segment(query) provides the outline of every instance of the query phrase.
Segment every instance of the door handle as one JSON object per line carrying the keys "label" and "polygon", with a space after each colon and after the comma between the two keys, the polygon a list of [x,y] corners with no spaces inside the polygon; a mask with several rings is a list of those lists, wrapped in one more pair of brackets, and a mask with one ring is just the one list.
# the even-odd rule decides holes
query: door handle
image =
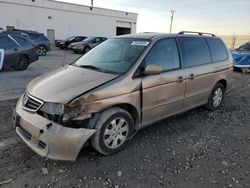
{"label": "door handle", "polygon": [[190,74],[189,76],[189,80],[193,80],[194,78],[194,74]]}
{"label": "door handle", "polygon": [[181,76],[180,75],[177,79],[177,83],[181,83],[183,81],[183,77]]}

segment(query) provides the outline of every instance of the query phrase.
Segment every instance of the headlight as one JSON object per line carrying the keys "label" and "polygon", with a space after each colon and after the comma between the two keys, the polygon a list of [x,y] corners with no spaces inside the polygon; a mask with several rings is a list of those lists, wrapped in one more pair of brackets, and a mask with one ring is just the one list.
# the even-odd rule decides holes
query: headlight
{"label": "headlight", "polygon": [[83,113],[85,109],[85,105],[79,100],[76,100],[71,103],[67,105],[66,104],[65,111],[65,112],[64,116],[70,119],[73,119],[77,117]]}
{"label": "headlight", "polygon": [[64,112],[64,104],[56,103],[44,103],[40,110],[49,114],[54,115],[62,115]]}

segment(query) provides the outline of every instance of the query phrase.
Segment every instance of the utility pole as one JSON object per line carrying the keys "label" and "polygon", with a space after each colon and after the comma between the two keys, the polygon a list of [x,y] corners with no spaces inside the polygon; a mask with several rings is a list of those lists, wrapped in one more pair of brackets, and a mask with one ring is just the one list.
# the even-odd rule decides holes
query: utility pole
{"label": "utility pole", "polygon": [[95,0],[91,0],[91,7],[93,7],[93,1]]}
{"label": "utility pole", "polygon": [[171,10],[170,13],[171,11],[171,16],[170,29],[170,34],[172,31],[172,25],[174,16],[174,12],[175,14],[176,10]]}

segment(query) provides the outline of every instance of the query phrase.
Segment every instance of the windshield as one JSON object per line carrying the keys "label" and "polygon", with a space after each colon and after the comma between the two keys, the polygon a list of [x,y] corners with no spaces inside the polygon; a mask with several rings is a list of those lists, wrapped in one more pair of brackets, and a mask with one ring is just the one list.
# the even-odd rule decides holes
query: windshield
{"label": "windshield", "polygon": [[89,37],[85,39],[82,41],[87,42],[92,42],[92,40],[96,39],[93,37]]}
{"label": "windshield", "polygon": [[92,68],[95,67],[99,69],[100,70],[105,70],[106,72],[113,73],[121,74],[127,72],[128,70],[137,60],[148,45],[150,41],[143,39],[137,39],[121,38],[118,38],[114,39],[109,39],[102,43],[92,50],[90,51],[75,62],[75,65],[81,67],[86,68],[91,66]]}
{"label": "windshield", "polygon": [[245,43],[247,44],[241,46],[236,50],[243,51],[250,51],[250,43]]}
{"label": "windshield", "polygon": [[67,38],[66,41],[70,41],[74,39],[76,37],[74,36]]}

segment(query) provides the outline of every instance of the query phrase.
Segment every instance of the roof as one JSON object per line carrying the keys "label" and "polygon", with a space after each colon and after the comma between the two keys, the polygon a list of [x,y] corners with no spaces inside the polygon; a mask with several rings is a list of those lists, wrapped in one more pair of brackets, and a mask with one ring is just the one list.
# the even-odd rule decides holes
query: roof
{"label": "roof", "polygon": [[118,36],[118,38],[134,38],[147,39],[151,40],[155,38],[166,37],[177,37],[175,36],[182,37],[200,37],[213,38],[217,36],[212,36],[205,34],[207,35],[199,35],[198,33],[196,34],[186,34],[182,33],[184,34],[176,33],[178,34],[174,33],[165,33],[149,32],[144,32],[146,33],[131,34]]}

